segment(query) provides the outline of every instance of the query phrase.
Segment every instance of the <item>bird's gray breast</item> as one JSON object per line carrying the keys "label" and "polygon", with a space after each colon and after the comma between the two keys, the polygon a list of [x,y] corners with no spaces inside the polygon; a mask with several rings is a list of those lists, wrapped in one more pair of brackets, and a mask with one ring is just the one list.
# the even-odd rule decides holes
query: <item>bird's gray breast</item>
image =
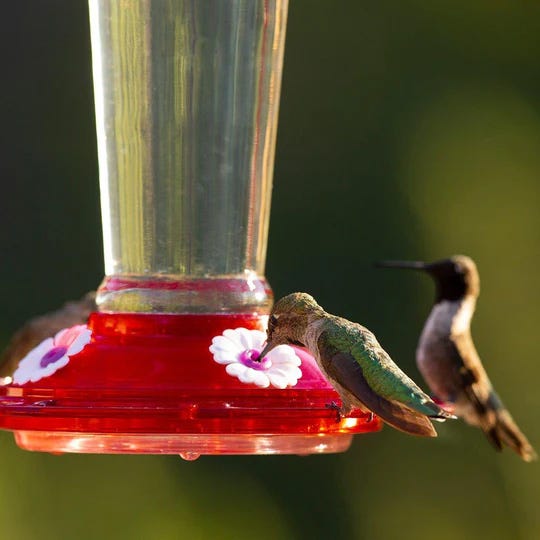
{"label": "bird's gray breast", "polygon": [[456,376],[457,365],[459,361],[453,339],[459,333],[468,332],[470,321],[475,306],[467,300],[460,300],[456,301],[443,301],[436,304],[433,308],[426,322],[420,338],[417,350],[417,365],[419,370],[430,388],[432,393],[440,399],[446,401],[454,400],[458,391]]}

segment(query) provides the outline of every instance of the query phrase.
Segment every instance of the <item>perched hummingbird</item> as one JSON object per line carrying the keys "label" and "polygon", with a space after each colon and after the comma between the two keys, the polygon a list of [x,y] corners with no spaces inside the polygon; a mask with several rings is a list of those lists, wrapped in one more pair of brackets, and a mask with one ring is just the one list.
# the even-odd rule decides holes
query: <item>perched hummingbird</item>
{"label": "perched hummingbird", "polygon": [[267,343],[260,355],[261,359],[272,349],[281,344],[291,344],[306,347],[315,358],[320,368],[339,394],[342,401],[341,414],[346,415],[355,407],[374,413],[391,426],[410,434],[433,437],[437,434],[429,418],[443,421],[448,418],[455,418],[432,401],[392,360],[369,330],[361,325],[327,313],[317,303],[313,297],[305,293],[293,293],[279,300],[274,306],[269,319],[267,334]]}
{"label": "perched hummingbird", "polygon": [[81,300],[68,302],[58,310],[33,318],[15,333],[7,347],[0,356],[0,376],[11,375],[16,368],[20,360],[31,350],[44,340],[54,335],[63,328],[86,323],[91,312],[96,310],[95,292],[88,292]]}
{"label": "perched hummingbird", "polygon": [[537,457],[533,448],[518,427],[494,390],[478,355],[471,336],[470,325],[480,288],[479,275],[475,264],[471,258],[459,255],[432,263],[392,261],[380,262],[378,266],[416,269],[427,273],[434,279],[436,286],[435,303],[422,331],[416,354],[418,368],[437,400],[453,404],[456,415],[462,418],[471,425],[480,427],[497,450],[501,450],[504,444],[510,447],[526,461],[531,461]]}

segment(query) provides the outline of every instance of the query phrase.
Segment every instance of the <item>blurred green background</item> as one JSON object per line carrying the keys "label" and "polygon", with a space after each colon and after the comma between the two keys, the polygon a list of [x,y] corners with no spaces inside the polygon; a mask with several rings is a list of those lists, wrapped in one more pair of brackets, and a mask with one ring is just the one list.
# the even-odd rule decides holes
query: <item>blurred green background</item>
{"label": "blurred green background", "polygon": [[[484,286],[473,330],[480,353],[500,394],[534,445],[540,447],[539,407],[540,237],[540,7],[536,2],[461,0],[349,1],[293,0],[290,5],[267,272],[277,297],[297,289],[312,292],[326,309],[368,325],[402,367],[420,382],[414,359],[416,341],[433,297],[432,283],[421,276],[373,269],[372,262],[382,258],[434,259],[461,252],[476,258]],[[34,455],[17,449],[10,433],[0,433],[0,528],[2,537],[13,539],[267,539],[456,539],[531,540],[540,538],[540,475],[538,463],[526,465],[508,451],[497,455],[479,432],[458,422],[439,425],[437,440],[419,440],[386,428],[381,434],[358,436],[346,454],[308,457],[204,457],[189,463],[177,457]],[[0,314],[0,345],[28,317],[48,310],[96,286],[103,276],[87,6],[83,0],[3,2],[0,33],[2,55],[0,177],[3,185],[0,200],[1,292],[4,308]]]}

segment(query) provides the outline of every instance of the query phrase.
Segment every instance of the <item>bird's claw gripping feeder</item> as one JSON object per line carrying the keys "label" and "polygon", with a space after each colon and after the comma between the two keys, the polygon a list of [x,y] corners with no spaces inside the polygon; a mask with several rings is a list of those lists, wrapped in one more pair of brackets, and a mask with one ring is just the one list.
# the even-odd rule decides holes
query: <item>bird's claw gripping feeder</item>
{"label": "bird's claw gripping feeder", "polygon": [[0,427],[13,431],[18,445],[25,449],[54,452],[179,454],[190,460],[202,454],[304,454],[346,451],[354,434],[380,430],[380,421],[363,412],[340,420],[327,404],[340,399],[320,373],[313,358],[303,350],[285,346],[260,360],[272,295],[264,273],[278,107],[288,0],[172,0],[154,3],[144,0],[90,0],[90,14],[106,276],[97,292],[97,309],[85,324],[58,333],[29,353],[0,387]]}

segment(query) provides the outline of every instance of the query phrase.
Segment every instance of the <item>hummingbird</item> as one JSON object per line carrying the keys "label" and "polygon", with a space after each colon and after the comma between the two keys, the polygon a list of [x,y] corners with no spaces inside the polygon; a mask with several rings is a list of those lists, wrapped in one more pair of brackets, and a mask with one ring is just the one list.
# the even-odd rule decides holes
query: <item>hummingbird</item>
{"label": "hummingbird", "polygon": [[505,445],[510,447],[526,461],[532,461],[537,457],[533,448],[513,419],[494,390],[477,352],[471,336],[470,326],[480,289],[480,280],[476,265],[470,257],[458,255],[430,263],[421,262],[383,261],[378,266],[419,270],[430,275],[436,283],[435,303],[421,333],[416,353],[417,366],[437,401],[453,405],[454,412],[468,423],[481,429],[495,448],[500,451]]}
{"label": "hummingbird", "polygon": [[79,324],[85,324],[91,312],[97,309],[95,298],[97,294],[93,291],[88,293],[79,300],[67,302],[59,309],[33,318],[27,322],[14,334],[6,348],[0,356],[0,376],[7,376],[12,374],[17,367],[20,360],[25,357],[27,353],[41,343],[45,339],[54,335],[61,330]]}
{"label": "hummingbird", "polygon": [[281,298],[274,306],[269,317],[266,345],[259,355],[260,360],[272,349],[281,344],[290,344],[305,347],[312,354],[321,370],[340,396],[342,403],[338,414],[345,416],[355,407],[378,416],[392,427],[410,434],[431,437],[438,436],[430,419],[443,421],[455,417],[440,407],[411,380],[393,361],[381,346],[372,332],[359,324],[328,313],[309,294],[298,292]]}

